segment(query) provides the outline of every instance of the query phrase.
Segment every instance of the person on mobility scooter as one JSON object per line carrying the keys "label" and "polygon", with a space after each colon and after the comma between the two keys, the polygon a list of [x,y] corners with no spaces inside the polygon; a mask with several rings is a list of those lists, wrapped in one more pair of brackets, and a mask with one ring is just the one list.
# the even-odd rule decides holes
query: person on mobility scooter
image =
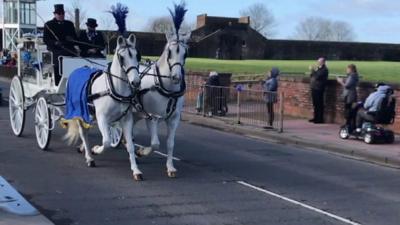
{"label": "person on mobility scooter", "polygon": [[396,103],[396,100],[394,96],[394,90],[390,86],[381,83],[376,86],[377,90],[368,96],[364,104],[360,102],[353,108],[354,112],[352,115],[356,115],[356,128],[346,125],[342,126],[339,133],[340,138],[347,139],[351,136],[358,138],[362,138],[366,144],[381,143],[394,143],[394,132],[377,125],[386,125],[394,123]]}

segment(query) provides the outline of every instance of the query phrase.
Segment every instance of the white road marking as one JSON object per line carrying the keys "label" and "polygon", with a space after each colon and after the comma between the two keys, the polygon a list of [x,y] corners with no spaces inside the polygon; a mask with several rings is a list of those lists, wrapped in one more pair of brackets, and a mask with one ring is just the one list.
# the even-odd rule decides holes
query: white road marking
{"label": "white road marking", "polygon": [[247,187],[258,191],[272,196],[291,203],[305,208],[318,213],[332,218],[347,224],[356,225],[361,225],[360,223],[354,222],[350,220],[333,214],[317,208],[311,206],[297,201],[286,197],[267,190],[261,188],[250,184],[246,182],[242,181],[237,181],[237,183]]}
{"label": "white road marking", "polygon": [[[167,157],[167,154],[161,153],[163,152],[155,151],[154,152],[154,153],[164,157]],[[173,160],[177,161],[181,161],[182,160],[176,157],[173,157]],[[144,148],[144,146],[138,144],[134,144],[137,146],[141,148]]]}

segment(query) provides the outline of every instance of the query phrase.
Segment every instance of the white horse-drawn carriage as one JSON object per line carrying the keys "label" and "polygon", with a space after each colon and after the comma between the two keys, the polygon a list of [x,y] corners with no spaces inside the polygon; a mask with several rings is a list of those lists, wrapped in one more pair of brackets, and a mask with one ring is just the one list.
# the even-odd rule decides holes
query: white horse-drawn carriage
{"label": "white horse-drawn carriage", "polygon": [[[68,129],[64,139],[73,145],[80,139],[82,144],[80,149],[84,150],[86,162],[89,167],[95,167],[93,153],[100,154],[109,148],[118,146],[121,141],[123,135],[133,174],[134,180],[142,180],[142,173],[139,169],[136,160],[136,156],[146,156],[160,147],[158,136],[158,125],[160,121],[166,121],[168,132],[166,144],[167,156],[166,169],[169,177],[176,177],[176,170],[174,166],[173,157],[174,142],[176,130],[179,124],[183,106],[185,89],[184,67],[188,49],[187,42],[190,37],[190,33],[179,33],[186,11],[185,4],[177,5],[170,11],[175,31],[167,36],[167,43],[159,59],[155,62],[145,66],[139,66],[140,58],[136,48],[136,38],[134,34],[126,35],[125,21],[128,10],[126,6],[117,4],[111,11],[119,28],[120,35],[117,39],[117,44],[114,55],[110,64],[104,59],[91,59],[76,57],[59,57],[61,80],[57,86],[54,82],[54,77],[52,53],[47,50],[42,38],[28,35],[20,41],[18,51],[18,74],[12,80],[10,91],[10,118],[12,130],[16,136],[21,136],[25,123],[25,113],[29,108],[33,108],[37,143],[41,149],[47,149],[52,131],[55,127],[56,122],[65,117],[62,122]],[[88,102],[94,110],[93,116],[102,135],[102,145],[90,147],[86,129],[88,113],[81,116],[70,118],[69,110],[84,107],[83,111],[87,112]],[[141,119],[145,119],[151,135],[151,146],[135,148],[133,137],[134,124]],[[88,77],[87,83],[87,93],[77,95],[79,100],[71,100],[75,92],[73,87],[82,87],[73,83],[83,77]],[[77,71],[88,68],[98,68],[94,74],[82,76]],[[64,117],[63,109],[65,105],[67,110]]]}
{"label": "white horse-drawn carriage", "polygon": [[[52,54],[47,48],[43,41],[42,37],[36,35],[28,34],[19,40],[18,49],[18,74],[13,77],[11,84],[9,97],[10,101],[9,106],[10,120],[13,133],[17,136],[21,136],[25,127],[26,113],[28,109],[33,108],[34,116],[34,121],[37,143],[39,147],[44,150],[48,147],[51,137],[51,131],[56,127],[56,122],[63,118],[63,109],[65,105],[65,91],[69,75],[77,68],[84,66],[95,67],[104,70],[109,62],[105,59],[87,59],[75,57],[59,57],[60,67],[59,73],[62,77],[58,85],[55,84]],[[112,139],[112,147],[118,146],[121,140],[122,132],[118,126],[112,126],[110,132]]]}

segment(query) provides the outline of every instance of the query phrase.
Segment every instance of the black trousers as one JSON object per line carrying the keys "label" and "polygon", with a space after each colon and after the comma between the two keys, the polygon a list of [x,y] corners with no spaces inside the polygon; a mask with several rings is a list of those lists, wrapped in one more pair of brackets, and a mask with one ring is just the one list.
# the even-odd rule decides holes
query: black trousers
{"label": "black trousers", "polygon": [[61,55],[53,52],[53,60],[54,70],[54,74],[55,84],[58,85],[61,79],[61,74],[60,76],[59,69],[60,67],[58,57]]}
{"label": "black trousers", "polygon": [[356,126],[356,121],[357,109],[353,108],[353,103],[345,103],[344,106],[344,116],[346,123],[346,124],[350,129],[351,130],[355,128]]}
{"label": "black trousers", "polygon": [[375,118],[373,114],[367,112],[365,109],[361,108],[357,113],[356,124],[357,128],[361,128],[363,123],[366,122],[374,122],[375,120]]}
{"label": "black trousers", "polygon": [[[61,79],[61,74],[59,72],[60,65],[62,68],[62,64],[61,66],[58,59],[59,56],[75,56],[71,53],[76,51],[74,50],[70,50],[68,51],[64,51],[66,52],[60,51],[52,51],[53,55],[54,74],[55,84],[58,85]],[[72,52],[69,52],[70,51]]]}
{"label": "black trousers", "polygon": [[269,102],[267,103],[268,117],[268,125],[272,127],[273,126],[274,118],[274,104],[273,102]]}
{"label": "black trousers", "polygon": [[324,94],[325,90],[324,89],[320,90],[311,89],[312,95],[312,100],[314,111],[314,119],[313,117],[314,122],[318,122],[320,123],[324,122]]}

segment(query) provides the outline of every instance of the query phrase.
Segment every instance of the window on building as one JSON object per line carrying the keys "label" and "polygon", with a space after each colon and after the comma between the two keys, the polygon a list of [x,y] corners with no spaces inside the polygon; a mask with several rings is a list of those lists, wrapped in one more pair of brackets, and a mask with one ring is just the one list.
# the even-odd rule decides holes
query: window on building
{"label": "window on building", "polygon": [[21,12],[20,17],[21,24],[32,25],[36,24],[36,12],[35,5],[34,3],[22,2],[20,4],[20,10]]}
{"label": "window on building", "polygon": [[17,2],[4,2],[4,19],[5,23],[17,23],[18,21],[18,15]]}

